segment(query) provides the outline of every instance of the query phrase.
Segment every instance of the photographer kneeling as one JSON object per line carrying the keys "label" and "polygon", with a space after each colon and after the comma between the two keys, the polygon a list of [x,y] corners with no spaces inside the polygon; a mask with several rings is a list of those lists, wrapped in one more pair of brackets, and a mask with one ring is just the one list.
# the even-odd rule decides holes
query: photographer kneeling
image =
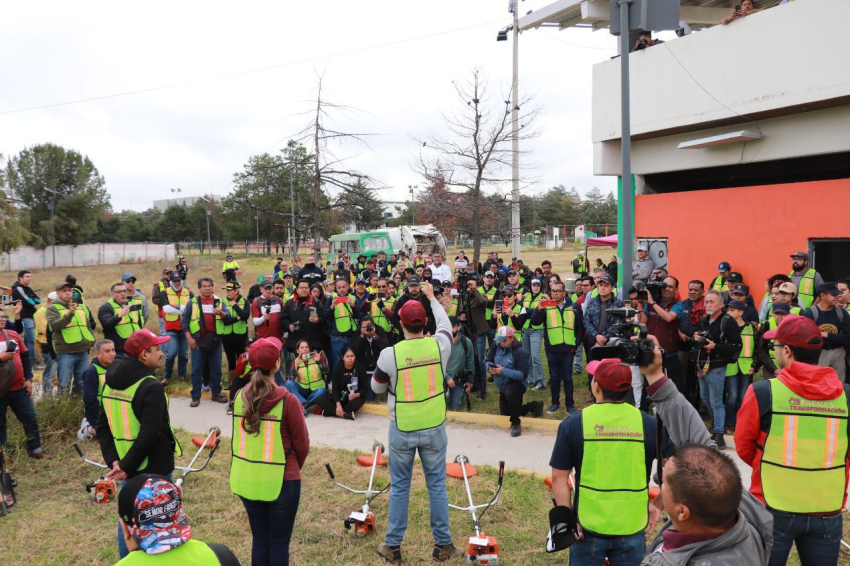
{"label": "photographer kneeling", "polygon": [[523,404],[523,397],[526,390],[526,384],[530,368],[530,357],[528,353],[516,339],[514,329],[509,326],[502,326],[496,333],[495,342],[487,354],[485,365],[486,371],[493,379],[499,391],[499,398],[500,414],[510,417],[511,428],[510,433],[513,438],[521,435],[521,424],[520,417],[531,413],[536,417],[541,417],[543,412],[543,401],[535,401]]}
{"label": "photographer kneeling", "polygon": [[467,408],[470,409],[468,397],[475,374],[475,350],[471,340],[460,332],[462,324],[461,320],[455,316],[450,316],[449,319],[452,326],[452,348],[446,371],[451,378],[448,383],[449,391],[449,409],[457,409],[462,406],[464,397],[467,397]]}
{"label": "photographer kneeling", "polygon": [[331,385],[331,392],[318,399],[317,404],[323,409],[323,416],[343,418],[347,420],[355,420],[355,412],[361,408],[367,399],[363,395],[362,389],[367,387],[370,379],[361,365],[357,363],[357,358],[354,351],[351,347],[347,347],[343,350],[342,359],[332,370]]}

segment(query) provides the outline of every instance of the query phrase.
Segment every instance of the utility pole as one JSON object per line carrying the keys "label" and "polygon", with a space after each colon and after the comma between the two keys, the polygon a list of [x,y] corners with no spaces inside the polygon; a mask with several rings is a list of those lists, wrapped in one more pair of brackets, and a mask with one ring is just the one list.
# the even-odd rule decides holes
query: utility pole
{"label": "utility pole", "polygon": [[511,213],[511,240],[512,256],[519,259],[521,255],[520,242],[520,201],[519,178],[519,119],[518,114],[519,108],[518,85],[518,39],[519,33],[517,0],[512,0],[511,9],[513,16],[513,60],[512,83],[512,106],[511,110],[512,116],[512,170]]}
{"label": "utility pole", "polygon": [[621,160],[622,174],[618,197],[621,204],[621,233],[619,237],[621,252],[622,266],[620,270],[620,280],[623,290],[631,289],[632,285],[632,272],[634,236],[634,229],[631,172],[630,121],[630,74],[629,70],[630,48],[630,35],[629,8],[632,0],[618,0],[620,16],[621,106]]}
{"label": "utility pole", "polygon": [[52,259],[53,257],[52,267],[56,267],[56,253],[55,229],[54,216],[56,195],[55,191],[45,186],[44,189],[51,193],[52,197],[51,202],[49,206],[50,214],[51,231],[52,249]]}
{"label": "utility pole", "polygon": [[418,185],[410,185],[408,186],[411,197],[411,224],[414,225],[416,224],[415,219],[415,191],[418,187]]}

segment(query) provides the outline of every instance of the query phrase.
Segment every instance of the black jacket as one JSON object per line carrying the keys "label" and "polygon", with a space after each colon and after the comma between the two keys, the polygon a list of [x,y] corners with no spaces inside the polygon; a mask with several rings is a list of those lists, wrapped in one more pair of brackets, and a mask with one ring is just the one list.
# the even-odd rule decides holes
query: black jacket
{"label": "black jacket", "polygon": [[433,335],[436,331],[436,325],[431,307],[430,301],[421,290],[419,296],[415,299],[409,295],[406,290],[404,293],[394,305],[394,313],[393,324],[401,331],[400,319],[398,314],[402,306],[407,302],[413,300],[419,300],[424,306],[428,320],[426,325],[425,332]]}
{"label": "black jacket", "polygon": [[[107,370],[105,379],[108,386],[117,390],[125,390],[142,380],[131,402],[132,411],[140,423],[140,428],[136,439],[119,465],[129,478],[143,472],[165,475],[171,474],[174,469],[174,459],[175,445],[170,426],[170,421],[164,387],[157,379],[143,379],[155,372],[134,358],[128,357],[117,357]],[[114,462],[119,460],[112,434],[105,411],[101,408],[96,427],[97,436],[105,462],[111,468]],[[138,470],[146,456],[149,462],[145,470]]]}
{"label": "black jacket", "polygon": [[[286,302],[281,312],[281,326],[284,333],[289,332],[285,345],[288,350],[293,351],[300,340],[307,340],[311,350],[322,350],[325,330],[324,315],[324,305],[319,301],[314,300],[311,293],[306,300],[302,300],[296,295]],[[316,313],[319,318],[318,324],[309,322],[309,310],[311,306],[316,308]],[[289,327],[296,322],[301,322],[301,328],[295,332],[290,331]]]}
{"label": "black jacket", "polygon": [[709,352],[703,349],[701,344],[694,341],[693,336],[689,336],[689,342],[692,348],[699,351],[699,364],[702,365],[707,358],[709,362],[709,369],[716,369],[727,365],[737,360],[742,347],[741,330],[737,323],[724,312],[713,324],[709,324],[710,318],[708,314],[700,320],[698,331],[708,331],[708,339],[715,343],[715,348]]}
{"label": "black jacket", "polygon": [[319,266],[314,263],[312,264],[307,264],[298,272],[298,281],[303,280],[301,279],[308,281],[311,286],[315,283],[323,283],[325,278],[324,270]]}
{"label": "black jacket", "polygon": [[[120,337],[115,329],[122,319],[115,314],[112,307],[109,302],[105,302],[98,308],[97,316],[103,330],[104,338],[113,341],[115,348],[118,353],[123,352],[126,339]],[[141,320],[141,311],[139,311],[140,318]]]}
{"label": "black jacket", "polygon": [[23,319],[27,318],[32,319],[35,312],[38,308],[41,302],[38,296],[30,287],[22,284],[19,280],[12,285],[12,294],[14,300],[21,300],[22,304],[21,317]]}
{"label": "black jacket", "polygon": [[365,371],[370,373],[374,371],[376,367],[378,358],[380,354],[385,348],[389,347],[389,343],[384,332],[381,328],[375,327],[375,334],[371,342],[366,338],[359,334],[352,345],[356,358],[357,365]]}

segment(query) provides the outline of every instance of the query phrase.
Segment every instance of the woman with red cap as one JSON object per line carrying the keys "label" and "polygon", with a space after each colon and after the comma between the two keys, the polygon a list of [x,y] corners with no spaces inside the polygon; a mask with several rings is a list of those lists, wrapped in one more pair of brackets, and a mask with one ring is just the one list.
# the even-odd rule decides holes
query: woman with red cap
{"label": "woman with red cap", "polygon": [[234,402],[230,489],[241,498],[246,509],[253,536],[252,565],[289,564],[289,546],[300,499],[301,485],[300,472],[309,451],[309,438],[301,403],[284,388],[275,384],[274,376],[280,367],[281,342],[275,338],[261,338],[252,344],[248,352],[248,361],[253,369],[250,383],[240,390]]}

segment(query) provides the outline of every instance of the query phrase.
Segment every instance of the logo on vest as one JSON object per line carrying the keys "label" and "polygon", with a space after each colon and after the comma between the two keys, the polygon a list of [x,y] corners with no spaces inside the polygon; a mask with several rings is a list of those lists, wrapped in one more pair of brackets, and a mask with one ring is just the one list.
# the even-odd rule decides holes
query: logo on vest
{"label": "logo on vest", "polygon": [[594,425],[594,431],[597,437],[612,437],[635,438],[641,438],[642,434],[634,431],[632,427],[606,427],[603,425]]}
{"label": "logo on vest", "polygon": [[420,358],[406,357],[404,360],[406,366],[416,366],[425,365],[436,364],[441,362],[440,358],[432,357],[424,358]]}
{"label": "logo on vest", "polygon": [[801,411],[821,413],[838,414],[844,415],[847,411],[841,408],[833,406],[832,401],[826,400],[814,400],[802,399],[795,397],[790,397],[788,401],[790,411]]}

